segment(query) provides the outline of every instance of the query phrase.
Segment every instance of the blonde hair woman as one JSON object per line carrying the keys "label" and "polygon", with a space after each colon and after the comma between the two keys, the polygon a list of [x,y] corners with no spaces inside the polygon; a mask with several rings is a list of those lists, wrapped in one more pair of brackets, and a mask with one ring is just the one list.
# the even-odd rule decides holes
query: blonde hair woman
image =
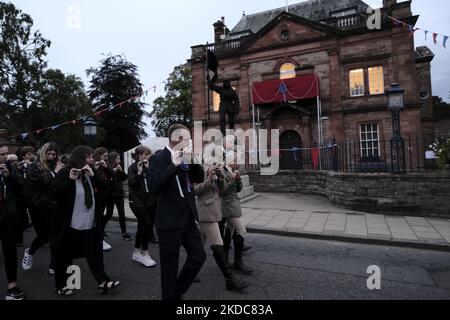
{"label": "blonde hair woman", "polygon": [[[64,166],[58,159],[59,150],[55,143],[49,142],[40,148],[38,152],[38,160],[28,166],[27,171],[26,193],[28,197],[29,206],[32,222],[37,235],[30,248],[25,250],[24,256],[22,262],[22,266],[25,271],[30,270],[33,264],[33,257],[37,250],[50,241],[52,223],[56,202],[50,198],[50,187],[56,175]],[[53,256],[52,254],[49,270],[50,275],[54,273],[54,267]]]}

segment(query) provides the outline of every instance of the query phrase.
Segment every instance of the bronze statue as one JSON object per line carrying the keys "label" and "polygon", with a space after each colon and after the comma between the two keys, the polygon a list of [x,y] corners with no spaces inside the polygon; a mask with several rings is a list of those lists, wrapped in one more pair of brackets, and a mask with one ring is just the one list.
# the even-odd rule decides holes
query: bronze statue
{"label": "bronze statue", "polygon": [[211,81],[208,75],[208,82],[210,89],[218,93],[221,99],[219,111],[220,117],[220,129],[223,135],[226,136],[226,116],[228,116],[229,128],[235,130],[235,123],[237,122],[240,109],[239,98],[235,90],[231,86],[230,80],[225,80],[222,87],[215,84],[217,77],[215,75]]}

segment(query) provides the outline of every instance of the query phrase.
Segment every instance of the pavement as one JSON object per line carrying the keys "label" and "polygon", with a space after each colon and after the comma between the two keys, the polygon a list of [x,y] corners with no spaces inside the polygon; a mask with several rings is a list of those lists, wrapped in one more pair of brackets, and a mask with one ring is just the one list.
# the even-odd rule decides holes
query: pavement
{"label": "pavement", "polygon": [[[401,216],[390,216],[378,214],[372,214],[340,208],[332,204],[327,198],[311,195],[262,193],[259,197],[242,203],[243,219],[248,231],[254,233],[327,240],[367,244],[375,244],[444,251],[450,251],[450,220],[433,218]],[[136,221],[127,202],[125,206],[127,220]]]}

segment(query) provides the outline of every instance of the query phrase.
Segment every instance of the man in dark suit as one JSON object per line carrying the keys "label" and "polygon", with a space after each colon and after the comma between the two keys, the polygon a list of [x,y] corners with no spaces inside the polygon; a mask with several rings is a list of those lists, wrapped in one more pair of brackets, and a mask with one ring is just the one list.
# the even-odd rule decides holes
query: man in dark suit
{"label": "man in dark suit", "polygon": [[[189,132],[187,128],[181,125],[174,125],[169,128],[168,134],[170,141],[170,145],[150,159],[148,180],[151,192],[157,196],[156,220],[155,225],[159,238],[162,296],[162,300],[180,300],[187,291],[199,272],[206,259],[206,256],[197,223],[197,214],[193,184],[204,182],[203,168],[199,165],[188,165],[183,162],[183,154],[181,146],[186,145],[186,140],[173,141],[172,137],[178,136],[179,131]],[[178,276],[178,267],[180,246],[184,247],[187,253],[187,260]]]}

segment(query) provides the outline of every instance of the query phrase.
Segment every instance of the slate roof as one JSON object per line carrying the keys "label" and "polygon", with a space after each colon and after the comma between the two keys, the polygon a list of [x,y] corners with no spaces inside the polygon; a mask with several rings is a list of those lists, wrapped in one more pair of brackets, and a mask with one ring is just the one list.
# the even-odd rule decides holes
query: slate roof
{"label": "slate roof", "polygon": [[[312,0],[295,4],[289,6],[289,13],[296,15],[309,20],[318,22],[318,21],[330,18],[330,12],[353,7],[357,7],[359,13],[366,12],[366,10],[369,6],[361,0]],[[231,30],[230,37],[234,34],[250,30],[253,34],[259,31],[277,16],[285,10],[285,7],[275,9],[250,15],[244,15],[235,27]]]}

